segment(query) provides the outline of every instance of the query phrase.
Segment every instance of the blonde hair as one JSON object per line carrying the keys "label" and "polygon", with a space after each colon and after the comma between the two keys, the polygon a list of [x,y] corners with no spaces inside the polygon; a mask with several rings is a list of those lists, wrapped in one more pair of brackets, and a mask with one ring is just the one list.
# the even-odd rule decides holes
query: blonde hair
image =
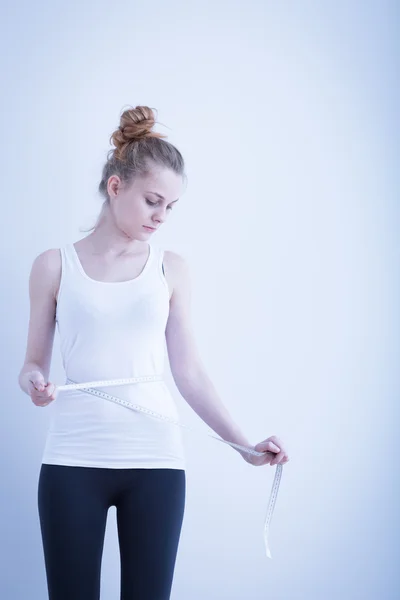
{"label": "blonde hair", "polygon": [[185,166],[183,157],[177,148],[169,142],[164,140],[165,136],[160,133],[153,131],[155,120],[154,110],[146,106],[138,106],[125,110],[120,117],[120,124],[110,137],[110,141],[114,144],[115,148],[109,151],[107,161],[102,170],[102,177],[98,187],[100,193],[108,203],[107,185],[109,177],[114,174],[119,176],[122,182],[128,184],[137,176],[143,176],[150,172],[152,167],[162,167],[171,169],[177,174],[184,177]]}

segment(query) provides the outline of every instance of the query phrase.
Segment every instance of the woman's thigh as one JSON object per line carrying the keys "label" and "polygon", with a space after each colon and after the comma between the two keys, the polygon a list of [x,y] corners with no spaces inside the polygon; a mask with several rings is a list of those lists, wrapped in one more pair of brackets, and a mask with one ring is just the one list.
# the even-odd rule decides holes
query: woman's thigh
{"label": "woman's thigh", "polygon": [[121,493],[116,502],[116,509],[121,562],[121,600],[169,600],[185,507],[186,483],[185,471],[178,469],[136,469],[135,477],[132,478],[132,484]]}
{"label": "woman's thigh", "polygon": [[101,469],[42,464],[38,486],[38,507],[44,554],[48,589],[50,600],[98,600],[100,596],[100,573],[108,507],[107,489]]}

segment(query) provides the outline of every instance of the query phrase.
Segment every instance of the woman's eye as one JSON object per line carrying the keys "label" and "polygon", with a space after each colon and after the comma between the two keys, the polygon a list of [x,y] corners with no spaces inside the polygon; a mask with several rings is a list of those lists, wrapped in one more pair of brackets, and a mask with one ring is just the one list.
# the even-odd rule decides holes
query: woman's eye
{"label": "woman's eye", "polygon": [[[157,202],[153,202],[147,199],[146,198],[146,202],[151,206],[156,206],[157,204]],[[173,206],[169,206],[168,205],[167,210],[172,210]]]}

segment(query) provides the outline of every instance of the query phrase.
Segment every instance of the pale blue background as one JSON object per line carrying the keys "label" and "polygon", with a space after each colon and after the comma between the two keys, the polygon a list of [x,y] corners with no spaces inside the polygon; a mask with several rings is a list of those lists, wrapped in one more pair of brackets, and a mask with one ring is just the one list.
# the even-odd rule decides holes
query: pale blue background
{"label": "pale blue background", "polygon": [[[222,398],[253,444],[275,433],[286,442],[292,459],[285,467],[271,530],[272,561],[265,557],[261,530],[274,469],[251,467],[226,445],[185,433],[188,462],[188,499],[172,594],[174,600],[264,599],[285,600],[393,600],[399,597],[398,564],[399,283],[398,118],[399,9],[395,1],[284,2],[246,1],[59,2],[3,2],[1,33],[2,230],[1,265],[2,300],[1,557],[0,597],[10,600],[46,599],[46,584],[37,509],[37,478],[52,406],[39,410],[19,389],[16,380],[24,358],[28,318],[28,276],[34,257],[41,251],[81,238],[79,228],[91,225],[102,204],[96,192],[110,136],[125,105],[147,104],[158,109],[159,128],[181,149],[187,162],[189,188],[154,242],[184,255],[190,264],[193,282],[193,322],[202,358]],[[114,510],[109,511],[102,575],[102,600],[119,598],[119,561]],[[209,430],[185,403],[171,382],[185,424]],[[51,378],[59,384],[64,381],[56,338]]]}

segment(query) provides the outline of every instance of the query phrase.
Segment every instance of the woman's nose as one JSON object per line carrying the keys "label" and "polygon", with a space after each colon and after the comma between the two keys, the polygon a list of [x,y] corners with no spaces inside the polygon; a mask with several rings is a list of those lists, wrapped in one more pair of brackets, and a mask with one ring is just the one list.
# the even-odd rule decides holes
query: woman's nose
{"label": "woman's nose", "polygon": [[158,210],[157,210],[154,216],[155,220],[156,220],[161,223],[165,221],[166,217],[166,209],[160,209]]}

